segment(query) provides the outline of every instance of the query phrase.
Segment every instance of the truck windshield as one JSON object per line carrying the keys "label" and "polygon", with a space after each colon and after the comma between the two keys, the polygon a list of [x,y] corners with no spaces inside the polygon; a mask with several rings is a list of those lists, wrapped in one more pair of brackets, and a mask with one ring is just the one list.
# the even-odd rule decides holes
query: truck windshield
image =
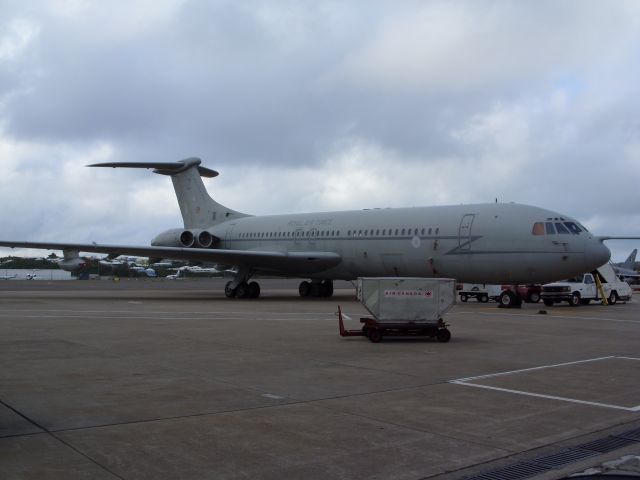
{"label": "truck windshield", "polygon": [[574,277],[573,277],[566,280],[567,283],[582,283],[583,281],[584,275],[579,275]]}

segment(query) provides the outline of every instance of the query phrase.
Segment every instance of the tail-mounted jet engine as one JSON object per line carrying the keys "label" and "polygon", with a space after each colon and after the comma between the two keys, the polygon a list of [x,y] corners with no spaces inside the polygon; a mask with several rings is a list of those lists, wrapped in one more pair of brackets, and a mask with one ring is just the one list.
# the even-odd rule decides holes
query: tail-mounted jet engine
{"label": "tail-mounted jet engine", "polygon": [[196,229],[192,230],[176,229],[171,229],[161,233],[154,238],[151,243],[152,246],[176,247],[189,248],[195,247],[200,248],[210,248],[213,243],[213,236],[208,231]]}

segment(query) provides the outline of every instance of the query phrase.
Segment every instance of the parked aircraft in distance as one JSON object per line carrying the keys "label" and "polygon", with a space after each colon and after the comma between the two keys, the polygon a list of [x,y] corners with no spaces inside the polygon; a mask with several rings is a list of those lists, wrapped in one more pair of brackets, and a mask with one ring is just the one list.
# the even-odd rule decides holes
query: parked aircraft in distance
{"label": "parked aircraft in distance", "polygon": [[[254,216],[230,209],[218,203],[209,196],[201,177],[215,178],[219,173],[202,166],[199,158],[189,158],[178,162],[162,163],[121,162],[96,164],[90,167],[152,168],[154,172],[171,177],[185,226],[168,230],[153,238],[150,246],[138,246],[15,241],[0,240],[0,246],[94,252],[115,255],[123,254],[211,263],[219,270],[233,269],[236,273],[224,290],[227,297],[254,298],[260,295],[259,283],[249,280],[256,274],[310,279],[299,284],[300,296],[332,296],[334,279],[351,280],[361,276],[455,277],[459,282],[500,284],[545,283],[590,271],[610,260],[610,251],[602,242],[615,237],[599,237],[592,234],[576,220],[566,215],[532,206],[508,203],[377,209],[280,215]],[[507,290],[502,299],[505,306],[517,304],[519,298]]]}
{"label": "parked aircraft in distance", "polygon": [[630,281],[636,280],[640,279],[640,273],[634,269],[635,265],[637,250],[638,249],[634,249],[630,254],[628,258],[623,262],[617,263],[613,263],[612,265],[617,275],[625,280]]}

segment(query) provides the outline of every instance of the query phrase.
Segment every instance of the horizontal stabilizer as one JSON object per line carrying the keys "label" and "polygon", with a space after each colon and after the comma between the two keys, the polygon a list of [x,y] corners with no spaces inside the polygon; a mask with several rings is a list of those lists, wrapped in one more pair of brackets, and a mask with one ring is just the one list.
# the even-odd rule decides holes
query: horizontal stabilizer
{"label": "horizontal stabilizer", "polygon": [[194,157],[175,162],[111,162],[86,165],[90,167],[132,168],[137,168],[154,169],[154,173],[166,175],[174,175],[184,171],[192,167],[197,167],[200,176],[210,178],[218,176],[218,172],[205,167],[200,166],[202,160]]}

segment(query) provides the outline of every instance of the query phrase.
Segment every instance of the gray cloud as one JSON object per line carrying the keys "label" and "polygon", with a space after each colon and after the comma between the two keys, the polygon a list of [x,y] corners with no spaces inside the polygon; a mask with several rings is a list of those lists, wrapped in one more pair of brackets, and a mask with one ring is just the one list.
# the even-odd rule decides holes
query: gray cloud
{"label": "gray cloud", "polygon": [[[90,161],[125,160],[172,160],[195,155],[223,173],[209,187],[232,207],[258,213],[364,207],[373,199],[379,205],[450,203],[502,200],[536,204],[575,215],[601,233],[638,233],[640,142],[639,106],[640,9],[635,2],[395,2],[323,2],[311,5],[298,2],[156,1],[131,2],[0,2],[0,198],[5,206],[0,213],[6,238],[145,242],[157,231],[179,223],[178,211],[167,179],[136,171],[116,173],[79,168]],[[632,245],[621,243],[619,257]]]}

